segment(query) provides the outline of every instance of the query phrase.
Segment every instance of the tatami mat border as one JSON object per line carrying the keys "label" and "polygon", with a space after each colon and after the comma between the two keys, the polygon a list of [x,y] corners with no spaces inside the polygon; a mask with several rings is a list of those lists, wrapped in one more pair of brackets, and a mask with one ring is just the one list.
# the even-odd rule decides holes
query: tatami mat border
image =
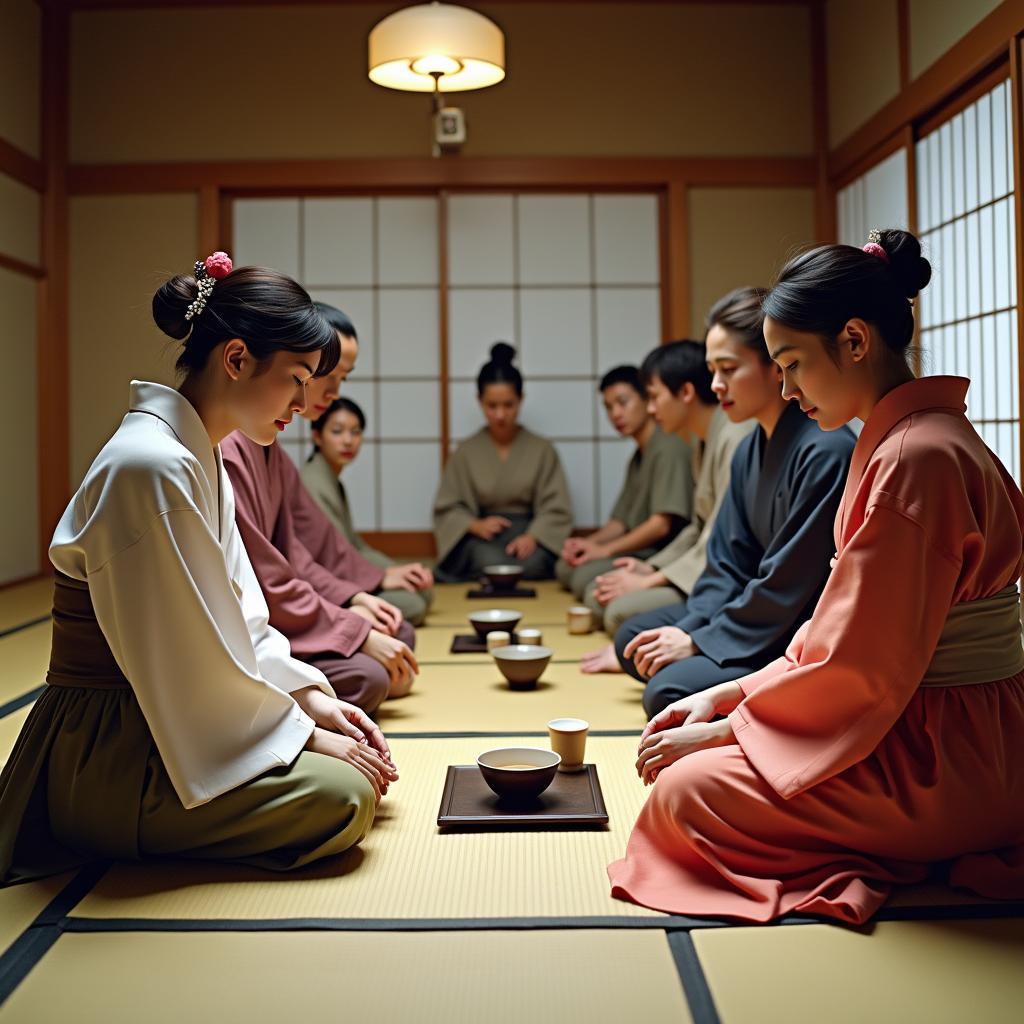
{"label": "tatami mat border", "polygon": [[697,1024],[720,1024],[720,1018],[708,983],[691,936],[687,930],[668,930],[666,936],[693,1020]]}
{"label": "tatami mat border", "polygon": [[45,684],[20,695],[12,700],[0,705],[0,719],[17,711],[36,700],[42,693],[45,688]]}
{"label": "tatami mat border", "polygon": [[29,628],[46,622],[50,620],[52,615],[48,614],[22,623],[4,630],[0,631],[0,639],[19,632]]}
{"label": "tatami mat border", "polygon": [[[544,731],[514,730],[490,731],[469,731],[447,732],[443,731],[429,732],[403,732],[395,730],[388,730],[385,735],[389,739],[452,739],[475,738],[497,738],[510,736],[519,737],[547,737],[548,733]],[[592,738],[597,737],[619,738],[637,736],[643,731],[639,726],[635,729],[623,730],[588,730],[588,736]]]}
{"label": "tatami mat border", "polygon": [[0,1007],[53,945],[66,928],[69,913],[88,893],[107,869],[107,864],[99,863],[83,869],[58,893],[0,958]]}

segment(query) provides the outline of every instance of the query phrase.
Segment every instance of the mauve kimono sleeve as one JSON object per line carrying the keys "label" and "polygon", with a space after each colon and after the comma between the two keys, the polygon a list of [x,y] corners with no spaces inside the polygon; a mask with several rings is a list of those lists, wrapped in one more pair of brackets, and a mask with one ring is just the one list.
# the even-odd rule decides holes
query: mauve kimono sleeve
{"label": "mauve kimono sleeve", "polygon": [[232,463],[225,461],[234,490],[236,524],[270,611],[270,623],[288,638],[293,655],[300,658],[330,652],[347,657],[359,650],[369,633],[370,622],[324,597],[303,575],[314,561],[296,537],[291,538],[287,558],[259,528],[256,511],[258,499],[249,476]]}
{"label": "mauve kimono sleeve", "polygon": [[[778,527],[755,572],[732,599],[713,610],[702,602],[699,613],[706,621],[691,620],[689,607],[680,627],[690,635],[699,650],[720,665],[778,653],[782,645],[786,643],[822,587],[834,548],[834,521],[846,482],[849,460],[843,452],[819,448],[810,453],[792,484],[796,495],[785,521]],[[718,552],[709,548],[708,572],[717,571]]]}
{"label": "mauve kimono sleeve", "polygon": [[571,499],[564,471],[556,451],[552,445],[545,443],[537,473],[537,483],[533,501],[533,517],[526,531],[551,552],[559,553],[572,529]]}
{"label": "mauve kimono sleeve", "polygon": [[433,522],[437,548],[437,564],[441,563],[467,532],[469,525],[481,514],[473,485],[468,456],[464,444],[454,452],[446,463],[435,499],[433,511]]}
{"label": "mauve kimono sleeve", "polygon": [[321,596],[339,606],[347,604],[358,592],[372,592],[380,587],[384,574],[381,568],[368,561],[330,521],[305,487],[292,460],[282,453],[276,461],[282,477],[284,499],[295,536],[310,557],[301,569],[301,575],[313,585]]}
{"label": "mauve kimono sleeve", "polygon": [[898,499],[881,494],[840,554],[811,621],[791,646],[784,669],[773,677],[765,669],[759,682],[740,681],[743,690],[753,690],[729,716],[738,743],[759,773],[784,798],[792,797],[854,765],[870,755],[897,720],[918,687],[931,660],[952,603],[962,564],[931,541],[923,528],[903,513]]}

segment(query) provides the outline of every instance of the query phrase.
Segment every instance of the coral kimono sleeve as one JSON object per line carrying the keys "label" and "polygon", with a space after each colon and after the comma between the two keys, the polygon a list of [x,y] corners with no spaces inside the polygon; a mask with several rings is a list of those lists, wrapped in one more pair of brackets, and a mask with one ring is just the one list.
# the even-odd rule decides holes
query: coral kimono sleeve
{"label": "coral kimono sleeve", "polygon": [[871,507],[840,555],[797,652],[798,664],[757,686],[729,716],[737,741],[756,769],[781,796],[789,798],[841,772],[868,757],[901,714],[924,676],[951,606],[960,565],[936,548],[922,527],[894,507],[879,503]]}

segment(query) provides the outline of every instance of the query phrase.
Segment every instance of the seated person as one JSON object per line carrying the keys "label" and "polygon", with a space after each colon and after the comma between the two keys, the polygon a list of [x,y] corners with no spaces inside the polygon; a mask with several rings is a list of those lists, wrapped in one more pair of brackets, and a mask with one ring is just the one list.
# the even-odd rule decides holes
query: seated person
{"label": "seated person", "polygon": [[[731,463],[737,445],[752,430],[754,420],[734,424],[720,406],[711,387],[712,375],[707,365],[704,343],[679,341],[657,347],[645,359],[642,370],[655,420],[664,431],[688,437],[695,443],[696,484],[693,519],[671,542],[644,562],[634,558],[617,559],[613,571],[602,574],[588,586],[583,599],[612,637],[628,618],[684,600],[705,567],[707,541],[730,479]],[[583,657],[580,669],[586,673],[621,671],[612,643]],[[710,312],[709,327],[719,324],[748,296],[756,301],[757,290],[745,289],[725,297]]]}
{"label": "seated person", "polygon": [[[433,575],[430,569],[419,563],[397,564],[385,554],[372,548],[354,528],[345,489],[339,475],[360,454],[366,418],[361,408],[349,398],[336,398],[328,405],[309,402],[303,416],[311,421],[314,449],[306,463],[299,469],[302,482],[334,528],[340,531],[363,558],[386,570],[381,596],[399,609],[406,620],[415,626],[422,625],[432,600]],[[340,334],[356,341],[355,330],[348,318],[332,307],[317,302],[319,309]]]}
{"label": "seated person", "polygon": [[[322,670],[338,695],[372,714],[384,699],[407,695],[419,668],[412,652],[415,633],[395,606],[377,593],[388,581],[387,571],[363,558],[338,530],[334,528],[302,484],[296,466],[279,444],[260,447],[237,430],[221,442],[222,459],[235,491],[237,525],[270,610],[270,622],[288,638],[293,655]],[[336,331],[341,353],[337,366],[328,374],[306,382],[303,406],[329,405],[353,367],[358,350],[355,339]],[[283,430],[288,421],[280,419],[277,430]]]}
{"label": "seated person", "polygon": [[556,569],[558,579],[581,600],[588,585],[599,575],[613,568],[614,559],[623,555],[641,559],[652,556],[690,519],[693,493],[692,455],[688,442],[662,431],[648,413],[647,400],[639,370],[633,366],[619,366],[606,373],[599,386],[609,420],[620,435],[631,438],[636,446],[627,468],[624,482],[606,524],[587,537],[571,537],[565,541]]}
{"label": "seated person", "polygon": [[57,526],[49,552],[56,574],[50,669],[0,778],[0,886],[71,869],[89,861],[167,857],[236,861],[283,872],[341,852],[359,842],[371,827],[377,801],[397,777],[384,737],[361,710],[334,698],[322,673],[290,656],[286,639],[268,624],[268,611],[235,525],[232,490],[216,450],[223,435],[239,428],[261,446],[276,438],[275,420],[301,407],[306,378],[329,370],[338,359],[337,341],[303,289],[291,279],[265,268],[232,268],[227,254],[217,253],[163,284],[152,300],[156,325],[183,346],[176,367],[185,377],[178,390],[154,383],[132,381],[127,414],[88,470]]}
{"label": "seated person", "polygon": [[[736,422],[753,418],[759,427],[740,442],[732,463],[730,483],[708,540],[706,568],[695,583],[687,601],[633,617],[621,626],[614,639],[620,667],[645,684],[644,707],[651,717],[679,698],[754,671],[781,654],[799,626],[809,618],[827,579],[834,547],[833,526],[856,438],[846,426],[827,434],[794,403],[781,396],[781,372],[768,356],[758,295],[752,293],[745,304],[746,328],[717,326],[707,334],[707,359],[714,372],[712,387],[727,415]],[[735,323],[745,323],[737,309]]]}
{"label": "seated person", "polygon": [[523,395],[522,376],[513,364],[515,349],[501,341],[491,348],[491,360],[482,367],[477,380],[478,398],[488,425],[459,445],[446,464],[434,505],[434,530],[438,549],[437,578],[450,582],[479,579],[483,567],[494,564],[521,565],[526,579],[552,578],[557,554],[570,532],[572,523],[571,503],[566,479],[554,445],[517,423]]}

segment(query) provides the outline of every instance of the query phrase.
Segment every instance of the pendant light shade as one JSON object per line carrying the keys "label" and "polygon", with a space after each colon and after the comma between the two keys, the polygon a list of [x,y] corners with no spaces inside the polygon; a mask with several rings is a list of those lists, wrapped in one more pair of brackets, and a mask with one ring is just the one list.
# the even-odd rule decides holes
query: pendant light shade
{"label": "pendant light shade", "polygon": [[479,89],[499,83],[505,76],[504,37],[500,28],[483,15],[463,7],[441,3],[429,3],[402,9],[381,20],[369,33],[369,77],[374,83],[388,88],[419,92],[432,92],[436,91],[453,92]]}

